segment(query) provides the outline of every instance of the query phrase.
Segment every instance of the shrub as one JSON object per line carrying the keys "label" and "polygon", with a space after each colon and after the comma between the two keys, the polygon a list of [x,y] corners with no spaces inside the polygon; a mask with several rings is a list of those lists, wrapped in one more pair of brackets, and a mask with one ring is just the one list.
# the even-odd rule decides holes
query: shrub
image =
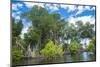
{"label": "shrub", "polygon": [[55,58],[57,54],[58,55],[62,55],[63,53],[63,49],[61,45],[54,44],[53,41],[49,40],[48,42],[42,50],[40,51],[41,55],[47,58]]}
{"label": "shrub", "polygon": [[95,50],[95,47],[93,43],[90,43],[87,47],[87,51],[92,52],[96,51]]}
{"label": "shrub", "polygon": [[96,46],[95,42],[95,38],[93,38],[90,42],[88,46],[87,47],[87,51],[91,52],[95,52],[96,48],[95,50],[95,44]]}
{"label": "shrub", "polygon": [[13,48],[12,51],[12,61],[14,64],[19,62],[23,56],[22,52],[16,48]]}
{"label": "shrub", "polygon": [[77,54],[80,50],[80,46],[76,41],[72,41],[69,46],[70,47],[68,47],[72,55],[73,54]]}

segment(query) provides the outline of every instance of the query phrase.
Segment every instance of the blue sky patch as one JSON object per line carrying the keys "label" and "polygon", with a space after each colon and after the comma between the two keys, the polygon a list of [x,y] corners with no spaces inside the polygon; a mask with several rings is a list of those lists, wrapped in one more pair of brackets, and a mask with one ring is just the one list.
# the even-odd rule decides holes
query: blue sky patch
{"label": "blue sky patch", "polygon": [[[89,6],[75,5],[60,4],[55,4],[45,3],[41,3],[27,2],[12,2],[12,17],[14,17],[17,22],[19,20],[23,18],[20,17],[23,12],[26,12],[31,10],[34,5],[37,5],[47,9],[49,13],[54,13],[55,12],[61,15],[61,17],[68,21],[72,21],[72,23],[79,20],[82,20],[84,23],[88,21],[93,24],[95,24],[95,14],[96,8],[93,6]],[[22,30],[23,34],[26,30],[26,28],[27,28],[31,25],[31,21],[27,22],[24,17],[23,19],[23,26],[24,24],[23,31]]]}

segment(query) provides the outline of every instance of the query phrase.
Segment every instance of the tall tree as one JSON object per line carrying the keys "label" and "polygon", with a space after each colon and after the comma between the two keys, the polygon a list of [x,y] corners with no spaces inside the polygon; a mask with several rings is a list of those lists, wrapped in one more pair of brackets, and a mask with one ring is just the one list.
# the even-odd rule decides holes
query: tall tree
{"label": "tall tree", "polygon": [[76,22],[77,28],[76,28],[78,33],[77,37],[78,35],[78,39],[76,40],[80,41],[81,39],[85,39],[85,46],[86,44],[87,38],[90,39],[95,36],[94,24],[90,24],[90,22],[87,22],[83,24],[83,22],[82,21],[78,21]]}
{"label": "tall tree", "polygon": [[47,11],[48,10],[39,6],[35,6],[32,8],[33,9],[27,12],[23,13],[22,17],[27,18],[27,19],[32,21],[32,28],[35,33],[36,33],[37,30],[38,32],[39,36],[38,34],[39,38],[38,41],[39,39],[38,43],[39,41],[39,46],[43,48],[44,47],[43,43],[44,45],[48,39],[52,39],[54,41],[57,39],[58,35],[59,32],[57,31],[59,31],[61,27],[59,26],[61,25],[60,20],[60,15],[56,13],[49,14],[49,12]]}
{"label": "tall tree", "polygon": [[12,45],[15,46],[19,47],[23,49],[22,45],[18,42],[21,40],[20,36],[23,26],[22,21],[20,19],[17,23],[13,17],[12,19]]}

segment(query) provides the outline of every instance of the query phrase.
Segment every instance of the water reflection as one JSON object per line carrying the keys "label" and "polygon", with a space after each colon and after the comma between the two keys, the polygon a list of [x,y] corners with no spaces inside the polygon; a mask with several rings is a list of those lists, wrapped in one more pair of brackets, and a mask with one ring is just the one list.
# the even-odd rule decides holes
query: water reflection
{"label": "water reflection", "polygon": [[95,55],[93,53],[89,52],[84,52],[79,56],[81,57],[81,61],[91,61],[95,60]]}
{"label": "water reflection", "polygon": [[89,60],[90,58],[87,52],[85,52],[81,54],[82,56],[82,60],[85,61]]}
{"label": "water reflection", "polygon": [[94,61],[95,59],[95,55],[88,52],[83,52],[80,54],[73,55],[67,54],[62,57],[57,57],[53,59],[49,59],[49,60],[42,57],[43,58],[23,58],[18,64],[18,65],[22,65],[33,64],[43,64],[56,63],[63,63],[67,62],[65,63],[69,62],[73,62],[86,61]]}

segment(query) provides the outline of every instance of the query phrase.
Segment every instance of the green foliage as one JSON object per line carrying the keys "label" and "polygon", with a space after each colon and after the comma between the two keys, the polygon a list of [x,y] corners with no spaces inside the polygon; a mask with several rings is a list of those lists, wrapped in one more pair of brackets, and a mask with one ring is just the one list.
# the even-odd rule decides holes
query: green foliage
{"label": "green foliage", "polygon": [[[37,48],[36,49],[36,53],[37,51],[36,55],[37,57],[37,53],[39,56],[39,51],[41,55],[47,58],[55,58],[57,56],[62,56],[65,50],[65,53],[69,48],[70,52],[74,55],[77,54],[80,50],[80,46],[79,44],[81,39],[87,38],[91,38],[93,37],[95,32],[94,29],[94,25],[89,23],[82,24],[85,22],[79,21],[78,21],[74,24],[69,21],[64,21],[67,19],[63,19],[60,14],[55,12],[53,13],[51,12],[50,14],[48,10],[42,7],[38,6],[32,6],[34,7],[30,10],[26,12],[23,12],[22,14],[22,18],[24,18],[24,19],[32,22],[30,26],[27,31],[27,33],[24,33],[24,37],[23,39],[18,35],[21,35],[22,30],[23,26],[22,22],[20,19],[17,23],[14,18],[13,20],[12,18],[12,41],[13,47],[12,45],[13,49],[12,52],[13,62],[16,63],[20,61],[23,56],[29,48],[28,49],[29,44],[31,49]],[[91,52],[95,51],[95,42],[96,41],[92,40],[89,45],[88,47],[87,45],[87,50]],[[63,44],[65,40],[70,40],[72,41],[70,45],[67,42],[64,46],[57,44],[63,42]],[[54,43],[55,40],[58,43]],[[35,53],[33,49],[32,51]],[[62,40],[61,42],[59,41]],[[73,41],[74,40],[76,41]]]}
{"label": "green foliage", "polygon": [[[15,22],[14,18],[12,21],[13,25],[12,23],[12,32],[13,36],[12,40],[13,44],[17,45],[22,46],[23,46],[26,50],[29,44],[32,48],[33,46],[33,45],[38,48],[41,54],[42,55],[46,57],[55,57],[57,55],[61,55],[63,54],[63,50],[62,46],[55,43],[54,45],[53,41],[58,41],[56,42],[60,43],[59,39],[61,38],[62,42],[64,42],[64,40],[74,40],[76,41],[72,41],[68,48],[69,48],[70,52],[75,54],[76,53],[79,51],[80,47],[80,45],[76,42],[80,42],[81,38],[91,38],[94,34],[94,29],[93,31],[94,25],[89,23],[83,24],[83,22],[81,21],[77,21],[76,24],[70,23],[66,21],[65,20],[67,19],[62,19],[60,15],[61,14],[55,13],[49,13],[48,10],[42,7],[38,6],[33,6],[33,7],[30,11],[26,12],[23,12],[22,17],[23,18],[32,22],[30,27],[28,29],[27,33],[24,34],[24,39],[22,40],[23,39],[18,39],[18,37],[21,33],[23,27],[22,22],[21,20],[17,22]],[[51,40],[47,43],[47,40],[49,39]],[[64,46],[65,48],[67,47],[65,46]],[[47,44],[45,44],[46,42]],[[16,43],[17,41],[17,44]]]}
{"label": "green foliage", "polygon": [[57,56],[58,55],[63,55],[63,49],[61,45],[54,44],[53,41],[49,40],[49,42],[45,45],[44,49],[43,49],[40,51],[41,55],[42,55],[47,58],[53,58]]}
{"label": "green foliage", "polygon": [[19,39],[19,36],[21,33],[23,26],[22,21],[21,20],[17,22],[16,22],[14,18],[12,18],[12,45],[16,45],[16,41],[18,37]]}
{"label": "green foliage", "polygon": [[[33,30],[32,28],[29,28],[27,32],[28,33],[24,33],[24,40],[23,38],[25,45],[24,46],[26,50],[29,45],[34,46],[36,46],[40,38],[40,35],[37,30]],[[32,48],[33,48],[33,47],[32,46]]]}
{"label": "green foliage", "polygon": [[16,23],[13,17],[12,24],[12,33],[14,37],[16,37],[20,35],[23,27],[22,21],[21,20],[17,22]]}
{"label": "green foliage", "polygon": [[83,38],[92,38],[95,34],[94,28],[94,24],[90,24],[90,22],[88,22],[84,24],[81,28],[82,31],[81,36]]}
{"label": "green foliage", "polygon": [[90,52],[94,52],[95,50],[95,45],[94,44],[90,42],[87,48],[88,51]]}
{"label": "green foliage", "polygon": [[13,48],[12,51],[12,61],[14,64],[19,62],[23,56],[22,52],[21,51],[21,50],[16,49],[18,48]]}
{"label": "green foliage", "polygon": [[75,41],[72,41],[70,45],[69,44],[69,49],[72,54],[77,54],[78,53],[80,49],[80,45]]}
{"label": "green foliage", "polygon": [[91,52],[95,52],[96,48],[95,50],[96,45],[95,47],[96,44],[95,41],[96,43],[95,38],[95,36],[90,42],[88,46],[87,47],[87,51]]}
{"label": "green foliage", "polygon": [[[49,13],[48,10],[42,7],[38,6],[35,6],[32,8],[33,9],[27,12],[24,12],[22,15],[22,17],[24,17],[28,20],[32,21],[32,25],[31,30],[33,31],[28,32],[29,34],[28,33],[28,38],[32,40],[29,40],[29,41],[37,43],[39,45],[39,49],[41,49],[45,46],[45,42],[49,39],[56,40],[57,39],[59,34],[60,34],[61,30],[61,29],[63,26],[63,24],[61,22],[61,18],[60,14],[56,13]],[[38,30],[38,34],[37,32]]]}

